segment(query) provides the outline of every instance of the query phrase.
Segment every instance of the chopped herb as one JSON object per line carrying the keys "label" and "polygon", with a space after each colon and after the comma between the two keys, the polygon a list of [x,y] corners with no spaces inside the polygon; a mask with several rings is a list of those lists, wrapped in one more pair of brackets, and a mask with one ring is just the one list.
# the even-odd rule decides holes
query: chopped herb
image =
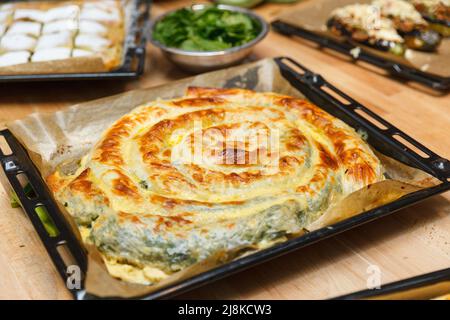
{"label": "chopped herb", "polygon": [[146,181],[145,180],[141,180],[139,183],[139,186],[140,184],[141,188],[146,189],[148,189],[148,185]]}
{"label": "chopped herb", "polygon": [[256,20],[243,13],[220,9],[215,6],[210,6],[202,10],[181,9],[169,14],[156,24],[153,31],[153,38],[157,41],[169,47],[178,48],[189,51],[218,51],[242,45],[251,41],[261,32],[261,26]]}

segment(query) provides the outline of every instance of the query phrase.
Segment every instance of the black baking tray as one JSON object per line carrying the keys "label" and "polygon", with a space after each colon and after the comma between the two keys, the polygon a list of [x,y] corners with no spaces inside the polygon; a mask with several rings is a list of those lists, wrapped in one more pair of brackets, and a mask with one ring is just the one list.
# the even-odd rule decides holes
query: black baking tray
{"label": "black baking tray", "polygon": [[336,300],[354,300],[391,299],[395,300],[400,299],[433,299],[446,294],[450,294],[450,268],[448,268],[402,280],[386,284],[377,289],[369,289],[356,292],[334,298]]}
{"label": "black baking tray", "polygon": [[[313,102],[331,114],[341,119],[357,130],[364,130],[367,134],[369,143],[377,150],[410,166],[424,170],[441,181],[439,185],[415,192],[390,203],[365,212],[330,226],[314,231],[247,256],[239,258],[176,284],[166,287],[141,298],[146,299],[167,298],[190,290],[289,252],[293,251],[394,212],[432,196],[450,189],[450,163],[381,118],[333,86],[320,75],[316,74],[289,58],[280,57],[274,59],[283,77],[300,92]],[[59,245],[64,244],[68,246],[81,270],[86,270],[86,259],[85,254],[71,232],[53,200],[46,185],[24,149],[9,130],[2,130],[0,136],[4,136],[12,151],[11,155],[0,154],[0,162],[2,166],[6,185],[10,185],[17,195],[63,279],[68,280],[67,267],[55,249]],[[51,238],[34,212],[34,208],[39,205],[45,205],[59,232],[59,236]],[[33,188],[39,192],[35,199],[29,199],[20,184],[16,176],[21,173],[26,174]],[[96,299],[82,289],[71,289],[76,299]],[[356,110],[364,112],[383,125],[386,129],[381,129],[358,114]],[[421,151],[424,157],[395,139],[394,135],[401,137]]]}
{"label": "black baking tray", "polygon": [[[124,54],[123,64],[117,69],[107,72],[81,73],[33,74],[7,75],[0,75],[0,83],[13,82],[55,81],[72,80],[95,80],[118,79],[129,79],[136,78],[143,74],[145,66],[146,49],[146,45],[149,32],[151,0],[137,0],[137,5],[136,12],[131,23],[130,31],[126,38],[130,40]],[[25,0],[10,0],[4,3],[22,2]],[[27,0],[30,1],[39,1],[37,0]]]}
{"label": "black baking tray", "polygon": [[351,50],[355,48],[355,44],[347,41],[343,42],[337,41],[320,35],[300,27],[289,24],[280,20],[277,20],[271,23],[273,29],[284,35],[301,37],[317,44],[321,47],[330,49],[347,56],[351,58],[355,61],[360,60],[368,63],[385,70],[391,74],[405,80],[415,81],[416,82],[436,90],[443,91],[447,91],[450,87],[450,77],[443,77],[422,71],[413,67],[386,59],[367,51],[362,48],[359,54],[356,58],[351,54]]}

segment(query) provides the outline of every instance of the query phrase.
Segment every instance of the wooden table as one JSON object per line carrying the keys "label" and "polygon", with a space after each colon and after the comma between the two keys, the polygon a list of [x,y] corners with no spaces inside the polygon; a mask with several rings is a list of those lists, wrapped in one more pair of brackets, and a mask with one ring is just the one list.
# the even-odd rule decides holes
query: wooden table
{"label": "wooden table", "polygon": [[[186,294],[181,298],[279,299],[326,298],[366,288],[371,265],[376,265],[380,269],[382,283],[394,281],[450,266],[450,195],[446,193],[392,215],[256,267]],[[274,56],[290,56],[325,77],[339,88],[415,138],[443,157],[450,158],[449,132],[450,126],[450,100],[448,95],[431,94],[357,66],[342,59],[319,51],[304,42],[293,40],[272,32],[256,49],[250,59],[257,59]],[[8,195],[0,185],[0,299],[67,299],[71,298],[31,225],[22,210],[10,208]],[[151,86],[187,76],[163,58],[155,48],[149,46],[147,71],[141,79],[133,81],[77,82],[15,84],[0,84],[0,125],[9,120],[16,119],[36,111],[54,111],[76,103],[98,98],[129,90]],[[256,10],[270,21],[280,12],[303,4],[287,5],[261,5]],[[169,9],[191,3],[191,1],[172,0],[156,2],[152,14],[157,15]]]}

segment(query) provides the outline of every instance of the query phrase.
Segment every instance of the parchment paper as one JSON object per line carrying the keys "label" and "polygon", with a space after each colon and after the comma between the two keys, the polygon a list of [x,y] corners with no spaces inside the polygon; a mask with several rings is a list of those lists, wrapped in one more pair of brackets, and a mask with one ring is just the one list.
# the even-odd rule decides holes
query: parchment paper
{"label": "parchment paper", "polygon": [[[74,57],[66,59],[37,62],[32,62],[2,67],[0,67],[0,75],[21,75],[44,74],[86,73],[103,72],[110,71],[100,56],[90,56],[86,57]],[[135,32],[133,24],[134,19],[137,13],[137,0],[121,0],[124,11],[124,30],[125,34],[123,47],[122,50],[122,62],[115,68],[120,68],[124,61],[125,55],[130,44],[134,43]],[[20,3],[21,7],[26,8],[37,8],[35,7],[41,3],[35,3],[31,2]],[[50,2],[42,2],[43,8],[54,6],[54,3]],[[61,5],[65,4],[61,1]]]}
{"label": "parchment paper", "polygon": [[[106,98],[73,106],[54,113],[35,113],[22,119],[11,122],[6,125],[27,150],[44,178],[62,163],[79,159],[90,150],[102,134],[112,123],[135,107],[158,98],[167,99],[183,96],[187,86],[234,87],[246,88],[258,91],[270,91],[300,97],[303,96],[282,77],[275,62],[269,58],[254,63],[205,74],[153,88],[132,91]],[[308,229],[314,230],[392,201],[404,195],[440,183],[436,179],[425,173],[379,154],[386,171],[392,179],[371,185],[350,195],[328,211]],[[95,248],[87,245],[89,269],[88,270],[85,284],[87,292],[102,297],[133,297],[147,294],[155,290],[190,277],[221,263],[234,259],[244,248],[237,248],[235,252],[223,252],[208,260],[192,266],[171,276],[157,285],[147,286],[132,284],[112,278],[107,271],[101,257]],[[74,224],[64,207],[59,206],[63,213]],[[74,226],[74,232],[78,234],[78,230]]]}
{"label": "parchment paper", "polygon": [[[351,4],[360,3],[371,3],[373,0],[315,0],[304,3],[300,8],[282,14],[277,18],[283,22],[308,30],[324,37],[330,38],[341,42],[346,40],[344,38],[336,36],[327,30],[326,23],[332,11],[336,8]],[[431,73],[439,76],[446,77],[450,77],[450,38],[444,38],[435,53],[423,52],[407,49],[403,58],[395,55],[360,44],[355,42],[355,46],[360,47],[369,52],[380,57],[410,66],[425,72]]]}

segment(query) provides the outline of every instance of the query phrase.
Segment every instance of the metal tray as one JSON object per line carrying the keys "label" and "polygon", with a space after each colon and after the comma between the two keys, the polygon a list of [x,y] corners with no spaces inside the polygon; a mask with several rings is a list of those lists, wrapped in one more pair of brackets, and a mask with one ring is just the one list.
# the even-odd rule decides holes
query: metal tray
{"label": "metal tray", "polygon": [[[107,72],[83,73],[32,74],[8,75],[0,75],[0,83],[13,82],[55,81],[70,80],[93,80],[116,79],[130,79],[135,78],[143,74],[145,65],[146,48],[147,38],[150,22],[149,15],[152,0],[136,0],[137,4],[137,11],[132,20],[129,33],[126,38],[130,40],[124,54],[123,64],[117,69]],[[24,0],[10,0],[6,2],[19,2]]]}
{"label": "metal tray", "polygon": [[334,298],[336,300],[375,299],[433,299],[446,294],[450,294],[450,268],[437,271],[402,280],[384,285],[379,289],[372,289],[364,290]]}
{"label": "metal tray", "polygon": [[[280,57],[275,60],[284,78],[309,99],[331,114],[341,119],[357,130],[365,130],[368,135],[368,142],[380,152],[414,167],[420,168],[442,181],[439,185],[415,192],[390,203],[368,211],[335,224],[331,227],[326,227],[266,249],[230,262],[203,273],[140,298],[145,299],[167,298],[187,291],[284,254],[345,231],[362,224],[390,214],[400,209],[427,198],[450,189],[450,162],[440,157],[345,94],[326,81],[323,77],[312,72],[289,58]],[[71,251],[81,270],[86,270],[86,258],[54,202],[46,185],[24,149],[8,130],[0,131],[0,133],[10,145],[13,154],[5,155],[0,152],[0,162],[7,182],[16,193],[62,277],[68,279],[67,267],[55,247],[65,243]],[[57,237],[50,237],[35,213],[34,208],[40,205],[45,205],[59,232]],[[33,188],[38,191],[38,196],[34,199],[28,199],[16,176],[21,173],[26,174]],[[356,110],[363,111],[385,126],[385,131],[379,128],[358,114]],[[394,138],[394,134],[400,136],[409,142],[427,156],[423,157]],[[75,299],[91,299],[96,298],[85,293],[83,289],[78,290],[72,289]],[[341,99],[331,96],[330,90]],[[343,99],[349,103],[339,102]]]}
{"label": "metal tray", "polygon": [[418,69],[380,57],[363,49],[361,51],[356,59],[351,53],[351,50],[354,49],[355,45],[349,42],[340,42],[320,35],[302,28],[288,24],[279,20],[276,20],[271,24],[274,29],[280,33],[289,36],[297,36],[316,43],[322,47],[328,48],[335,51],[348,56],[355,60],[363,61],[385,70],[391,74],[406,80],[414,81],[426,86],[430,87],[435,90],[445,91],[450,88],[450,77],[443,77],[422,71]]}

